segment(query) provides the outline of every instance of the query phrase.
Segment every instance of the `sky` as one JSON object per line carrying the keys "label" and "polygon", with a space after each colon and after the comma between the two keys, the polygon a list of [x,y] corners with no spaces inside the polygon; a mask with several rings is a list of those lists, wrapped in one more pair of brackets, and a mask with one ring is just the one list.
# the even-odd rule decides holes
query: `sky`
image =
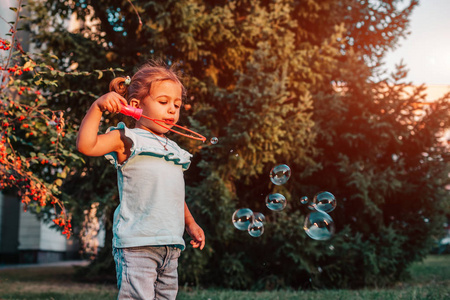
{"label": "sky", "polygon": [[408,75],[406,79],[416,85],[424,83],[427,85],[450,85],[450,0],[420,0],[418,5],[414,10],[410,19],[410,24],[409,31],[412,33],[405,38],[407,39],[401,39],[396,49],[387,53],[385,60],[385,67],[390,71],[394,71],[395,65],[399,63],[402,59],[409,71]]}

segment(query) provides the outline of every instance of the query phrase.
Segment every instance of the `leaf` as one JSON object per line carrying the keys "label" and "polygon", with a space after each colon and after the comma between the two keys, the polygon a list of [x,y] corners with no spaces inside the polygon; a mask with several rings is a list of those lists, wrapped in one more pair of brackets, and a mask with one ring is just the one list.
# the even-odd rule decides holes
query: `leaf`
{"label": "leaf", "polygon": [[97,70],[98,74],[98,78],[96,79],[101,79],[103,76],[103,72],[99,70]]}
{"label": "leaf", "polygon": [[64,179],[65,178],[67,177],[67,172],[65,171],[62,172],[58,174],[59,177]]}
{"label": "leaf", "polygon": [[9,7],[9,9],[15,12],[16,12],[19,10],[15,7]]}
{"label": "leaf", "polygon": [[33,68],[33,66],[32,61],[28,61],[24,64],[23,68],[28,68],[32,70]]}

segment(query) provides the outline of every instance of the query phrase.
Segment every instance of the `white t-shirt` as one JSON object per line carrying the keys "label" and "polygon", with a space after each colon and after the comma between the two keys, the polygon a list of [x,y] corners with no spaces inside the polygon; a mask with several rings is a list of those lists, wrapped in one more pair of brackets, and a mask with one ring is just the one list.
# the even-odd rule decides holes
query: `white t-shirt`
{"label": "white t-shirt", "polygon": [[[183,237],[185,226],[184,220],[185,186],[183,171],[188,169],[192,155],[178,146],[175,142],[154,135],[150,132],[143,129],[128,129],[122,121],[115,127],[108,128],[108,132],[112,130],[123,130],[125,135],[132,140],[131,155],[122,165],[117,162],[117,156],[115,151],[104,156],[117,168],[120,203],[114,212],[113,235],[113,247],[120,248],[143,246],[174,245],[184,250],[185,244]],[[163,146],[167,140],[166,151]]]}

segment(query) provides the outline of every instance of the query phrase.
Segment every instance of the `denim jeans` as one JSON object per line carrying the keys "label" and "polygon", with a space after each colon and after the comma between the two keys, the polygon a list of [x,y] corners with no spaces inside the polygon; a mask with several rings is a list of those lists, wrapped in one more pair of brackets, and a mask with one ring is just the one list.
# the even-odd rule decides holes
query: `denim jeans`
{"label": "denim jeans", "polygon": [[181,250],[172,246],[142,246],[144,247],[121,248],[113,248],[113,254],[116,266],[117,285],[119,290],[118,299],[137,299],[141,300],[166,299],[176,299],[178,288],[178,274],[177,272],[178,260]]}

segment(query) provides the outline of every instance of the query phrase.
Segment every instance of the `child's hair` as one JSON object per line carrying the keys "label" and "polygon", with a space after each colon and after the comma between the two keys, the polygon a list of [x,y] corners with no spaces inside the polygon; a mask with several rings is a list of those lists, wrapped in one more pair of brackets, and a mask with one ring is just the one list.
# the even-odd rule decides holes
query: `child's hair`
{"label": "child's hair", "polygon": [[113,79],[110,83],[109,90],[117,93],[124,97],[127,101],[133,98],[141,100],[150,94],[151,88],[153,83],[168,80],[179,83],[182,88],[182,97],[184,98],[186,91],[180,79],[181,77],[180,72],[176,69],[175,64],[169,67],[161,61],[152,61],[140,67],[138,71],[133,75],[130,82],[126,83],[127,77],[118,77]]}

